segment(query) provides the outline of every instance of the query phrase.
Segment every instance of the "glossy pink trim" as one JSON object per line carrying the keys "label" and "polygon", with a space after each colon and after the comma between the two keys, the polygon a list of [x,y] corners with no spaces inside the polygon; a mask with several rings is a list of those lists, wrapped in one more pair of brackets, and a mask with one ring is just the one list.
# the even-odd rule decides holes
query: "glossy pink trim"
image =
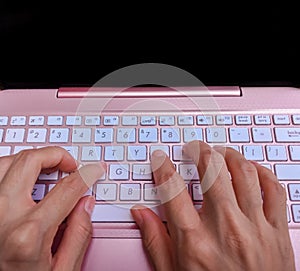
{"label": "glossy pink trim", "polygon": [[144,88],[140,87],[130,88],[102,88],[98,87],[84,88],[75,88],[67,87],[58,89],[57,98],[110,98],[114,97],[121,98],[145,98],[160,97],[158,98],[167,97],[203,97],[207,96],[210,97],[227,96],[225,97],[234,96],[240,96],[241,94],[240,88],[236,86],[229,87],[228,85],[224,87],[178,87],[174,88],[162,87],[150,87]]}

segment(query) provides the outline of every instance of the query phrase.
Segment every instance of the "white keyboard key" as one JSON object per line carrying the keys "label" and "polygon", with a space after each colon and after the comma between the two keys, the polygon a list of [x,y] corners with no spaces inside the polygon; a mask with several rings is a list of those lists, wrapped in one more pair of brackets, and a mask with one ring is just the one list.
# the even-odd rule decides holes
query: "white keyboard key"
{"label": "white keyboard key", "polygon": [[96,184],[96,200],[107,201],[115,201],[117,198],[117,184],[107,183],[99,183],[101,184]]}
{"label": "white keyboard key", "polygon": [[160,116],[159,119],[159,125],[164,126],[174,126],[175,124],[175,117],[173,116]]}
{"label": "white keyboard key", "polygon": [[129,116],[122,116],[122,125],[127,126],[137,126],[138,122],[138,120],[137,116],[131,116],[127,115]]}
{"label": "white keyboard key", "polygon": [[243,154],[247,160],[261,161],[265,160],[264,159],[263,149],[262,146],[258,145],[249,146],[245,145],[247,146],[243,146]]}
{"label": "white keyboard key", "polygon": [[210,143],[226,143],[226,132],[225,128],[213,127],[211,128],[206,128],[206,134],[207,142]]}
{"label": "white keyboard key", "polygon": [[300,128],[276,128],[274,129],[276,141],[279,142],[300,142]]}
{"label": "white keyboard key", "polygon": [[133,170],[132,179],[135,180],[152,180],[152,172],[151,165],[149,164],[133,164],[133,167],[132,172]]}
{"label": "white keyboard key", "polygon": [[99,128],[95,129],[95,142],[98,143],[111,143],[113,142],[114,132],[113,128]]}
{"label": "white keyboard key", "polygon": [[66,125],[71,126],[77,125],[75,126],[81,125],[82,121],[82,117],[80,116],[67,116],[66,119]]}
{"label": "white keyboard key", "polygon": [[293,219],[295,223],[300,223],[300,204],[292,204],[292,211]]}
{"label": "white keyboard key", "polygon": [[24,126],[26,123],[26,117],[24,116],[12,116],[11,119],[10,124],[13,126]]}
{"label": "white keyboard key", "polygon": [[142,126],[152,126],[156,125],[156,117],[154,116],[141,116],[141,120],[140,122]]}
{"label": "white keyboard key", "polygon": [[11,154],[11,147],[9,146],[0,146],[0,157],[7,156]]}
{"label": "white keyboard key", "polygon": [[230,128],[229,130],[229,134],[230,142],[234,143],[241,142],[250,142],[250,138],[248,128],[241,128],[237,127],[239,128]]}
{"label": "white keyboard key", "polygon": [[52,126],[61,126],[63,123],[63,117],[61,116],[48,116],[48,118],[47,125]]}
{"label": "white keyboard key", "polygon": [[287,159],[286,147],[282,145],[272,145],[270,146],[266,146],[266,152],[267,160],[270,161],[286,161]]}
{"label": "white keyboard key", "polygon": [[199,140],[203,141],[203,132],[202,128],[184,128],[183,131],[183,141],[185,142],[189,142],[195,140]]}
{"label": "white keyboard key", "polygon": [[54,181],[58,180],[59,172],[60,171],[56,171],[48,174],[44,173],[41,173],[38,178],[40,180],[45,180]]}
{"label": "white keyboard key", "polygon": [[75,160],[78,160],[78,146],[62,146],[62,148],[63,148],[69,152]]}
{"label": "white keyboard key", "polygon": [[196,165],[192,164],[180,164],[179,167],[179,173],[183,178],[186,181],[195,180],[199,180],[199,177]]}
{"label": "white keyboard key", "polygon": [[147,147],[145,146],[141,146],[137,145],[139,146],[127,146],[127,159],[130,161],[145,161],[147,158]]}
{"label": "white keyboard key", "polygon": [[253,141],[256,142],[271,142],[273,141],[272,136],[271,129],[269,128],[264,128],[260,127],[258,128],[252,128],[252,133]]}
{"label": "white keyboard key", "polygon": [[[88,189],[87,192],[86,192],[81,196],[92,196],[92,189]],[[49,192],[57,185],[55,184],[51,183],[53,184],[49,184],[48,188],[48,192]],[[66,177],[65,175],[64,177]]]}
{"label": "white keyboard key", "polygon": [[69,129],[67,128],[51,128],[50,132],[50,136],[49,141],[51,143],[67,143],[69,140]]}
{"label": "white keyboard key", "polygon": [[203,196],[201,187],[200,183],[196,183],[192,184],[192,197],[194,201],[203,201]]}
{"label": "white keyboard key", "polygon": [[62,172],[61,177],[61,179],[66,177],[70,175],[70,173],[64,172]]}
{"label": "white keyboard key", "polygon": [[300,124],[300,115],[292,115],[292,118],[293,124],[298,125]]}
{"label": "white keyboard key", "polygon": [[197,118],[197,125],[213,125],[213,116],[206,116],[198,115]]}
{"label": "white keyboard key", "polygon": [[147,201],[159,201],[158,188],[154,185],[156,184],[152,184],[148,183],[146,184],[144,184],[144,200]]}
{"label": "white keyboard key", "polygon": [[185,125],[183,126],[187,125],[186,126],[190,125],[194,125],[194,120],[193,116],[189,115],[187,116],[178,116],[178,125]]}
{"label": "white keyboard key", "polygon": [[95,126],[100,125],[100,116],[86,116],[85,119],[85,125]]}
{"label": "white keyboard key", "polygon": [[2,129],[0,129],[0,144],[2,142],[4,130]]}
{"label": "white keyboard key", "polygon": [[274,121],[274,124],[279,125],[286,125],[290,124],[289,116],[287,115],[274,115],[273,117]]}
{"label": "white keyboard key", "polygon": [[150,158],[152,154],[155,150],[160,150],[166,153],[167,156],[170,156],[169,146],[167,145],[154,145],[150,146]]}
{"label": "white keyboard key", "polygon": [[121,185],[120,183],[120,200],[123,201],[137,201],[141,200],[141,185],[136,183],[125,183],[127,184],[122,183]]}
{"label": "white keyboard key", "polygon": [[289,150],[290,156],[292,161],[300,161],[300,146],[295,145],[291,145],[289,146]]}
{"label": "white keyboard key", "polygon": [[12,153],[16,154],[23,150],[33,149],[33,146],[15,146],[14,148],[14,152]]}
{"label": "white keyboard key", "polygon": [[54,188],[56,184],[52,184],[54,183],[48,185],[48,192],[49,192]]}
{"label": "white keyboard key", "polygon": [[44,143],[46,142],[47,130],[46,128],[30,128],[28,131],[27,142],[30,143]]}
{"label": "white keyboard key", "polygon": [[132,143],[136,142],[136,132],[135,128],[121,128],[117,129],[117,142],[120,143]]}
{"label": "white keyboard key", "polygon": [[164,143],[179,143],[180,141],[180,132],[179,128],[162,128],[161,131],[161,142]]}
{"label": "white keyboard key", "polygon": [[275,164],[274,166],[276,175],[279,180],[300,180],[300,164]]}
{"label": "white keyboard key", "polygon": [[8,123],[8,117],[6,116],[0,116],[0,126],[6,126]]}
{"label": "white keyboard key", "polygon": [[139,131],[139,142],[142,143],[153,143],[158,142],[158,129],[156,128],[140,128]]}
{"label": "white keyboard key", "polygon": [[74,128],[72,131],[72,142],[75,143],[90,143],[91,141],[91,128]]}
{"label": "white keyboard key", "polygon": [[101,146],[82,146],[81,160],[84,161],[100,161],[101,157]]}
{"label": "white keyboard key", "polygon": [[233,122],[232,119],[231,115],[217,115],[216,118],[216,124],[219,125],[232,125]]}
{"label": "white keyboard key", "polygon": [[235,117],[235,121],[237,125],[250,125],[252,124],[251,117],[250,115],[236,115]]}
{"label": "white keyboard key", "polygon": [[32,191],[32,199],[35,200],[42,200],[44,198],[46,185],[44,184],[35,184]]}
{"label": "white keyboard key", "polygon": [[45,117],[43,116],[30,116],[29,119],[29,125],[34,126],[40,126],[44,125],[44,123]]}
{"label": "white keyboard key", "polygon": [[300,201],[300,183],[295,183],[297,184],[288,184],[288,188],[291,202],[292,201]]}
{"label": "white keyboard key", "polygon": [[[92,216],[91,218],[92,222],[134,222],[134,220],[131,215],[130,209],[135,205],[133,204],[96,204],[93,211]],[[165,221],[165,216],[162,208],[161,207],[156,205],[154,206],[147,205],[148,208],[152,208],[150,209],[162,218],[161,219]]]}
{"label": "white keyboard key", "polygon": [[6,133],[5,142],[8,143],[22,143],[24,141],[25,129],[7,129]]}
{"label": "white keyboard key", "polygon": [[127,164],[111,164],[109,167],[109,179],[112,180],[128,180],[129,178],[129,165]]}
{"label": "white keyboard key", "polygon": [[117,116],[104,116],[103,123],[106,126],[115,126],[119,125],[119,117]]}
{"label": "white keyboard key", "polygon": [[254,121],[256,125],[269,125],[271,124],[271,120],[269,115],[255,115],[254,117]]}
{"label": "white keyboard key", "polygon": [[105,146],[104,153],[104,160],[107,161],[123,161],[124,159],[124,146]]}
{"label": "white keyboard key", "polygon": [[182,150],[182,146],[180,145],[174,145],[173,148],[173,156],[172,154],[173,161],[190,161],[191,159],[185,155],[183,154]]}

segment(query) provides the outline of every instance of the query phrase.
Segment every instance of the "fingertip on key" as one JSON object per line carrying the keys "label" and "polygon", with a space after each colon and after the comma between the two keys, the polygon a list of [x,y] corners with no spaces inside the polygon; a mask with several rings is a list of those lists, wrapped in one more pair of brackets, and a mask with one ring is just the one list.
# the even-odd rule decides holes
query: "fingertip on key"
{"label": "fingertip on key", "polygon": [[78,171],[80,175],[83,180],[87,185],[89,187],[95,183],[98,179],[100,179],[105,172],[107,167],[105,163],[94,163],[96,164],[91,164],[83,165],[80,167]]}

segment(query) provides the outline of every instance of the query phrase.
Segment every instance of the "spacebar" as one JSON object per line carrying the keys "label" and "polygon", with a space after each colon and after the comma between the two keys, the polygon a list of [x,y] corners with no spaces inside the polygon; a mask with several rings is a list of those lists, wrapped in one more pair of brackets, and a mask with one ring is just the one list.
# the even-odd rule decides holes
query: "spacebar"
{"label": "spacebar", "polygon": [[[134,220],[131,215],[130,208],[135,205],[133,204],[96,204],[94,210],[92,214],[92,222],[134,222]],[[161,206],[157,205],[150,205],[146,206],[150,208],[164,220],[164,217]]]}

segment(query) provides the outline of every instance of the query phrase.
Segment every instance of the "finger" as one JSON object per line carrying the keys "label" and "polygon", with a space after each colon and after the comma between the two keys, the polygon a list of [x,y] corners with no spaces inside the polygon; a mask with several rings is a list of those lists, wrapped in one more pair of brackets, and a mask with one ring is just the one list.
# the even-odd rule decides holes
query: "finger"
{"label": "finger", "polygon": [[286,203],[287,199],[285,190],[279,182],[277,178],[272,171],[258,164],[259,163],[251,162],[256,168],[258,175],[261,188],[263,192],[263,206],[264,214],[268,222],[275,227],[280,228],[288,228],[287,218],[287,214]]}
{"label": "finger", "polygon": [[14,156],[12,155],[8,156],[5,156],[0,158],[0,184],[2,180],[12,163],[14,159]]}
{"label": "finger", "polygon": [[71,213],[67,220],[66,227],[60,244],[54,257],[54,266],[53,270],[80,270],[84,256],[91,239],[92,233],[91,213],[94,207],[95,201],[94,197],[88,196],[81,199]]}
{"label": "finger", "polygon": [[140,229],[144,246],[148,254],[153,265],[155,270],[173,271],[174,269],[172,257],[172,246],[170,237],[167,232],[166,228],[157,215],[149,209],[141,206],[136,206],[131,209],[131,213],[133,217]]}
{"label": "finger", "polygon": [[37,210],[37,214],[40,218],[44,218],[46,222],[45,227],[49,228],[54,227],[54,228],[62,222],[68,215],[74,207],[78,201],[84,194],[92,184],[104,174],[105,170],[101,163],[97,164],[91,164],[84,166],[72,173],[68,176],[59,181],[51,191],[47,194],[43,200],[38,203]]}
{"label": "finger", "polygon": [[180,175],[176,172],[172,163],[165,153],[164,151],[157,150],[152,153],[151,162],[152,170],[155,183],[158,190],[159,197],[164,205],[165,214],[169,227],[175,228],[179,230],[183,230],[186,228],[199,228],[200,219],[198,214],[194,206],[190,196],[186,188],[185,183]]}
{"label": "finger", "polygon": [[252,221],[262,221],[264,218],[262,203],[261,188],[260,190],[259,180],[256,168],[250,161],[247,161],[243,155],[237,151],[231,148],[225,148],[219,147],[215,148],[218,152],[224,155],[226,164],[229,171],[232,179],[232,183],[237,201],[240,208],[243,213]]}
{"label": "finger", "polygon": [[[183,149],[185,154],[191,158],[196,165],[198,170],[201,186],[203,194],[203,208],[209,205],[222,210],[226,209],[227,207],[231,209],[234,208],[238,208],[232,185],[226,164],[222,155],[213,149],[207,144],[201,141],[192,141],[184,145]],[[228,204],[228,206],[226,207],[224,206]]]}
{"label": "finger", "polygon": [[11,197],[18,198],[23,195],[31,199],[32,188],[38,177],[40,173],[43,168],[52,168],[56,167],[61,170],[66,172],[70,172],[76,169],[77,165],[74,159],[67,151],[62,148],[58,147],[48,147],[32,150],[24,150],[13,156],[14,158],[11,162],[11,164],[2,180],[1,184],[1,192],[11,196]]}

